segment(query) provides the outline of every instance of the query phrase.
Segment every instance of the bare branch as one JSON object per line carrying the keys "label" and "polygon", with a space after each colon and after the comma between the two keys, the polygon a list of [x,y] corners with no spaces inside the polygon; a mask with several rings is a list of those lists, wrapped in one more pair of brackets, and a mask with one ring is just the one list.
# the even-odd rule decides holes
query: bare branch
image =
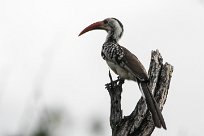
{"label": "bare branch", "polygon": [[[109,71],[109,76],[111,81],[110,83],[106,85],[106,87],[109,92],[111,100],[111,106],[110,123],[112,130],[112,136],[146,136],[151,135],[154,130],[155,127],[150,113],[147,108],[146,103],[142,97],[141,97],[132,113],[129,116],[123,117],[121,107],[121,100],[122,86],[123,82],[112,81],[112,77]],[[155,98],[158,103],[161,110],[162,110],[167,98],[169,88],[173,70],[173,66],[167,63],[166,62],[163,66],[163,59],[161,55],[157,49],[156,51],[152,51],[149,72],[148,71],[150,80],[149,85],[149,86],[153,92],[153,94]]]}

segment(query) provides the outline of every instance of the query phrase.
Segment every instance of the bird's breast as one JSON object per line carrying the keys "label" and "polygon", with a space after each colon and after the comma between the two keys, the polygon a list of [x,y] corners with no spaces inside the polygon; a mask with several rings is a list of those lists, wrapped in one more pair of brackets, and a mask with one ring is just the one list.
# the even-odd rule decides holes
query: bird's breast
{"label": "bird's breast", "polygon": [[120,60],[123,58],[124,54],[122,49],[117,43],[113,43],[109,42],[111,43],[104,43],[104,46],[103,44],[101,54],[104,59],[115,60],[113,61]]}
{"label": "bird's breast", "polygon": [[125,69],[121,67],[121,66],[110,61],[106,60],[106,61],[108,65],[115,74],[119,75],[120,78],[130,80],[134,80],[134,78],[132,74]]}
{"label": "bird's breast", "polygon": [[109,43],[104,43],[103,47],[102,45],[102,50],[101,54],[104,60],[106,60],[107,63],[109,67],[113,70],[115,74],[119,75],[119,77],[125,79],[134,80],[134,78],[132,74],[127,70],[123,67],[123,65],[122,61],[121,61],[124,56],[124,53],[121,47],[116,43],[112,42],[107,42]]}

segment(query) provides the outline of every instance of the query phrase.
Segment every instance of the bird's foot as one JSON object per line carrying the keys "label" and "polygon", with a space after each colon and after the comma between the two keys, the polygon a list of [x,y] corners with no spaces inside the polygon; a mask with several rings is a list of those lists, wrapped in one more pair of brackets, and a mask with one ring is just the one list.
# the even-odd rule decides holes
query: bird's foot
{"label": "bird's foot", "polygon": [[122,85],[124,83],[124,79],[122,79],[118,77],[118,79],[113,81],[112,79],[111,82],[106,84],[107,85],[105,85],[107,89],[112,88],[113,88],[118,85]]}
{"label": "bird's foot", "polygon": [[117,79],[118,77],[117,81],[119,85],[122,85],[124,83],[124,79],[123,79],[118,76]]}
{"label": "bird's foot", "polygon": [[109,91],[111,87],[112,88],[113,88],[117,86],[118,85],[122,86],[123,82],[124,84],[124,79],[121,79],[118,75],[117,80],[113,81],[112,78],[110,71],[109,69],[109,73],[110,83],[105,84],[106,87]]}

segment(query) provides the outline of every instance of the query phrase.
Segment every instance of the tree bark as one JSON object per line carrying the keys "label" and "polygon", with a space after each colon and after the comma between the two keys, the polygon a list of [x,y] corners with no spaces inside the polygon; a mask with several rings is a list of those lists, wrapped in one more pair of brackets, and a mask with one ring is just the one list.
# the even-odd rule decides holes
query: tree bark
{"label": "tree bark", "polygon": [[[108,91],[110,96],[111,102],[110,124],[112,131],[112,136],[147,136],[151,135],[154,130],[155,126],[153,122],[152,117],[150,111],[148,111],[145,100],[141,97],[137,104],[135,108],[129,116],[125,116],[123,117],[121,106],[121,99],[122,87],[123,81],[113,81],[110,73],[109,71],[109,75],[111,82],[108,84],[106,84],[106,88]],[[151,56],[151,60],[149,69],[148,73],[150,79],[149,86],[151,89],[156,101],[157,101],[160,108],[162,110],[167,98],[169,88],[173,70],[173,66],[167,63],[163,64],[163,59],[161,55],[157,49],[156,51],[152,51]]]}

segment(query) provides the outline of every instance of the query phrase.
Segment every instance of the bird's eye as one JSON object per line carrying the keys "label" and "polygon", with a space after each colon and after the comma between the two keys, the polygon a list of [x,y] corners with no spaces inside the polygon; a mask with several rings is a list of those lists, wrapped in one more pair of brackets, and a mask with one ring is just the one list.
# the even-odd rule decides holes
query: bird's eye
{"label": "bird's eye", "polygon": [[104,24],[108,24],[108,21],[106,20],[104,20]]}

